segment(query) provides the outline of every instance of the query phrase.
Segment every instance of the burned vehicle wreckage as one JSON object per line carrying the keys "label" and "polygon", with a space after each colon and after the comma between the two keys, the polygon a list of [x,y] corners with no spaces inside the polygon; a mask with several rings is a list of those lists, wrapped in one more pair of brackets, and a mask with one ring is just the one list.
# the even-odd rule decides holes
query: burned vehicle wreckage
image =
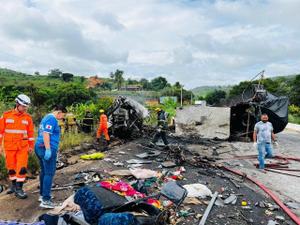
{"label": "burned vehicle wreckage", "polygon": [[246,141],[251,140],[255,124],[260,120],[260,116],[264,113],[268,114],[269,120],[272,124],[274,129],[274,133],[278,133],[282,131],[286,126],[288,122],[288,106],[289,102],[288,97],[284,96],[277,96],[270,93],[264,89],[263,85],[257,84],[245,89],[241,96],[236,97],[230,104],[231,111],[230,118],[230,140],[242,140]]}
{"label": "burned vehicle wreckage", "polygon": [[148,115],[148,110],[142,105],[136,101],[127,97],[122,96],[118,96],[114,101],[112,106],[108,109],[107,114],[110,125],[110,133],[118,137],[125,138],[129,138],[133,135],[138,133],[142,130],[143,126],[143,121]]}

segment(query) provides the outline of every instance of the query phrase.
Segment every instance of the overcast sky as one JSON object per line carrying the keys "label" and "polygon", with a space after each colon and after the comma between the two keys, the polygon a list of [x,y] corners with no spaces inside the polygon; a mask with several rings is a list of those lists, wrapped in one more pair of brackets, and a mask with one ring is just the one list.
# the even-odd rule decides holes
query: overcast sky
{"label": "overcast sky", "polygon": [[47,73],[51,68],[59,68],[65,72],[88,76],[95,75],[108,76],[109,72],[119,69],[124,70],[126,77],[137,78],[144,77],[150,79],[159,75],[163,75],[171,82],[179,81],[189,88],[205,85],[220,85],[237,83],[243,80],[249,79],[262,70],[266,70],[266,76],[300,73],[300,0],[154,0],[0,0],[0,66],[24,72],[32,73],[38,71],[43,74]]}

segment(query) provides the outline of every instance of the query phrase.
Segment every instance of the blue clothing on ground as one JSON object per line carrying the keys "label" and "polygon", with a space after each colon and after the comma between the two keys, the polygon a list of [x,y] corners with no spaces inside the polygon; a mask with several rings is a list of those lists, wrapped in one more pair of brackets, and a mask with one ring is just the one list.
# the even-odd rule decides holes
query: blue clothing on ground
{"label": "blue clothing on ground", "polygon": [[40,174],[40,196],[42,196],[44,201],[50,200],[51,198],[51,191],[52,183],[55,173],[56,169],[57,151],[58,149],[51,148],[51,152],[52,152],[51,156],[49,160],[45,160],[44,157],[46,149],[45,148],[40,146],[36,142],[35,147],[35,152],[39,160],[41,169]]}
{"label": "blue clothing on ground", "polygon": [[44,132],[46,132],[50,134],[50,147],[56,149],[57,149],[59,144],[60,138],[60,128],[57,120],[53,114],[47,114],[42,120],[39,127],[38,135],[36,143],[41,147],[44,146],[43,133]]}
{"label": "blue clothing on ground", "polygon": [[264,159],[267,158],[272,158],[273,156],[272,149],[272,145],[270,143],[262,142],[261,143],[257,143],[258,153],[259,153],[258,155],[259,167],[260,169],[264,169],[265,168],[265,164]]}

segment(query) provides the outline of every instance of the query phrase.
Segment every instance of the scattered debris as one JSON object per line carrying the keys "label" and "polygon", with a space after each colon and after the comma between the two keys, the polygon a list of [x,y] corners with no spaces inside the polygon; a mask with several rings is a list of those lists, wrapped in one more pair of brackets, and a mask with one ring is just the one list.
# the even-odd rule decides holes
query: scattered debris
{"label": "scattered debris", "polygon": [[82,155],[80,157],[81,159],[88,160],[94,160],[103,159],[105,156],[105,154],[97,152],[97,153]]}
{"label": "scattered debris", "polygon": [[176,164],[174,162],[170,161],[166,161],[162,163],[162,167],[167,168],[171,168],[176,167]]}
{"label": "scattered debris", "polygon": [[132,174],[130,170],[126,170],[122,169],[124,170],[115,170],[107,173],[110,175],[113,176],[132,176]]}
{"label": "scattered debris", "polygon": [[203,216],[202,217],[199,223],[199,225],[204,225],[212,208],[215,202],[218,195],[218,192],[215,192],[213,195],[211,200],[208,206],[205,211]]}
{"label": "scattered debris", "polygon": [[160,155],[161,153],[161,151],[155,150],[156,151],[151,151],[135,155],[139,158],[144,159],[152,157],[156,157]]}
{"label": "scattered debris", "polygon": [[199,183],[194,183],[196,184],[190,184],[182,186],[186,189],[187,189],[188,193],[187,197],[194,197],[205,198],[209,196],[212,196],[212,194],[211,190],[207,188],[208,187],[204,185]]}
{"label": "scattered debris", "polygon": [[269,220],[267,225],[279,225],[279,223],[273,220]]}
{"label": "scattered debris", "polygon": [[151,161],[141,160],[135,159],[132,159],[125,161],[129,164],[150,164],[153,162]]}
{"label": "scattered debris", "polygon": [[230,204],[235,205],[237,201],[237,196],[233,194],[230,194],[230,196],[224,200],[224,203],[225,205]]}
{"label": "scattered debris", "polygon": [[294,209],[299,209],[300,207],[300,203],[296,202],[288,202],[284,204],[287,205],[289,208]]}
{"label": "scattered debris", "polygon": [[215,205],[221,207],[223,207],[225,205],[223,200],[219,197],[218,197],[215,202]]}
{"label": "scattered debris", "polygon": [[138,179],[146,179],[154,177],[157,177],[158,175],[159,174],[155,171],[147,169],[130,169],[130,171],[135,178]]}

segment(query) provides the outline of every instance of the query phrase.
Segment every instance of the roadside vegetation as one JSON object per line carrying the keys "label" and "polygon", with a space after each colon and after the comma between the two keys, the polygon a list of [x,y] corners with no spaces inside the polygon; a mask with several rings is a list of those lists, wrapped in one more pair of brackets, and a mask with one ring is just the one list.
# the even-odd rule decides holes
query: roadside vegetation
{"label": "roadside vegetation", "polygon": [[[38,71],[31,75],[7,69],[0,69],[0,114],[9,109],[14,108],[14,99],[20,93],[24,93],[30,96],[32,100],[32,106],[28,111],[33,117],[36,127],[44,115],[50,111],[51,107],[55,104],[62,104],[66,106],[68,110],[74,114],[80,123],[88,109],[93,114],[95,121],[99,118],[99,109],[108,109],[116,96],[121,95],[128,96],[147,103],[147,107],[150,111],[150,115],[145,124],[154,125],[156,121],[155,107],[159,107],[166,111],[171,117],[175,116],[176,108],[180,107],[179,103],[182,93],[183,104],[190,104],[192,100],[206,100],[209,105],[217,105],[233,97],[242,93],[245,88],[252,84],[258,83],[257,81],[249,82],[248,81],[242,82],[237,85],[224,87],[216,86],[214,90],[210,88],[201,89],[201,96],[186,89],[178,81],[171,85],[165,77],[159,76],[149,80],[144,78],[139,80],[129,78],[125,79],[123,71],[119,70],[110,73],[109,78],[101,78],[95,77],[96,84],[90,86],[89,79],[84,77],[64,72],[58,69],[51,69],[48,74],[40,74]],[[263,84],[268,91],[277,95],[285,95],[289,97],[291,105],[289,107],[289,122],[300,124],[300,75],[295,76],[281,77],[270,79],[264,79]],[[63,151],[74,146],[76,146],[85,141],[91,141],[93,137],[82,134],[70,134],[66,133],[62,139],[60,149]],[[34,174],[38,169],[38,161],[35,155],[31,154],[29,158],[29,170]],[[0,179],[7,176],[4,157],[0,156]],[[165,98],[161,105],[157,99],[162,96],[170,96],[177,98],[177,102],[170,98]]]}
{"label": "roadside vegetation", "polygon": [[[278,96],[285,96],[289,97],[290,102],[289,111],[289,122],[296,123],[300,124],[300,109],[299,111],[300,103],[300,74],[298,75],[282,77],[279,77],[263,79],[262,82],[267,91]],[[227,90],[218,86],[215,90],[211,90],[205,93],[201,92],[201,95],[197,95],[196,99],[201,100],[206,100],[209,105],[218,105],[228,101],[235,96],[240,95],[245,89],[253,84],[257,84],[259,82],[256,80],[252,82],[246,81],[241,82],[237,85],[231,86],[231,89],[226,86]]]}

